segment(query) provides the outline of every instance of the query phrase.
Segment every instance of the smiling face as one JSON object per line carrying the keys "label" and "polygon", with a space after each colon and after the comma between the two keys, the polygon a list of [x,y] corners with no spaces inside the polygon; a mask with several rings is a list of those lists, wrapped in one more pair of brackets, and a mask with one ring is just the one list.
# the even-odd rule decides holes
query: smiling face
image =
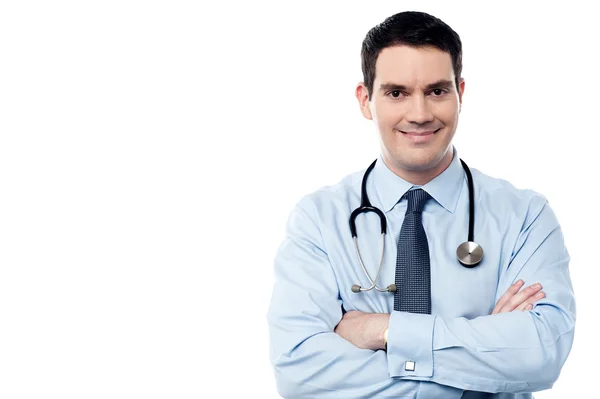
{"label": "smiling face", "polygon": [[464,87],[462,79],[459,88],[456,87],[451,55],[434,47],[412,47],[404,45],[383,48],[376,61],[375,76],[372,95],[370,100],[366,86],[361,82],[355,91],[363,114],[366,118],[374,121],[379,131],[383,160],[392,171],[404,179],[414,184],[424,185],[445,170],[451,162],[453,156],[451,142],[456,131]]}

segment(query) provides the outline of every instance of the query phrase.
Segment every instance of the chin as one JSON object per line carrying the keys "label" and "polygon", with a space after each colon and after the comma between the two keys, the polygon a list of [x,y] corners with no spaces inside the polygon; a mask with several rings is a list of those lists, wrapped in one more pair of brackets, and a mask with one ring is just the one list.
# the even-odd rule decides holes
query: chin
{"label": "chin", "polygon": [[414,151],[413,149],[409,149],[401,152],[401,153],[394,157],[397,164],[402,165],[404,169],[408,170],[419,171],[427,170],[433,168],[443,159],[443,155],[440,157],[439,151],[418,151],[418,153],[413,152],[413,156],[406,157],[402,155],[410,151]]}

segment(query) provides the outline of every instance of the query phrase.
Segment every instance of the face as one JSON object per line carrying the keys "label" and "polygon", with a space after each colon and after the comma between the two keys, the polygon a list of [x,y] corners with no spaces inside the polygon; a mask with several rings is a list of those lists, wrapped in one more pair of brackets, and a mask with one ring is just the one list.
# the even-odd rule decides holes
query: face
{"label": "face", "polygon": [[464,88],[464,80],[457,89],[450,54],[433,47],[422,47],[416,48],[403,45],[384,48],[378,56],[372,96],[369,101],[367,90],[363,83],[359,84],[356,91],[363,115],[367,118],[374,121],[379,132],[383,158],[389,168],[402,177],[410,176],[415,184],[424,184],[443,171],[452,161],[452,150],[451,143],[457,127]]}

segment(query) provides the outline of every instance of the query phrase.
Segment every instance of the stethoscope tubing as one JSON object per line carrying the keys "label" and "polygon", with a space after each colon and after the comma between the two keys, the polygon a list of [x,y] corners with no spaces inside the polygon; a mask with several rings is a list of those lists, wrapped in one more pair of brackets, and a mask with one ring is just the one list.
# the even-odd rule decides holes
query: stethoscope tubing
{"label": "stethoscope tubing", "polygon": [[[387,221],[384,213],[379,209],[371,204],[368,197],[366,185],[368,176],[375,166],[377,158],[366,170],[361,183],[361,205],[351,213],[349,222],[351,232],[355,247],[361,267],[371,285],[370,287],[364,288],[356,284],[352,285],[352,291],[356,293],[366,291],[370,291],[374,289],[380,292],[395,292],[396,288],[395,284],[391,284],[384,289],[377,286],[377,282],[381,273],[384,258],[385,248],[385,240]],[[380,220],[382,239],[382,253],[378,270],[375,279],[371,279],[370,275],[365,266],[358,246],[357,239],[356,218],[360,213],[373,212],[377,214]],[[459,261],[465,268],[472,268],[477,266],[481,261],[483,257],[483,248],[474,242],[474,187],[472,175],[468,166],[462,159],[459,159],[467,177],[468,182],[469,200],[469,222],[468,241],[459,245],[456,252]]]}

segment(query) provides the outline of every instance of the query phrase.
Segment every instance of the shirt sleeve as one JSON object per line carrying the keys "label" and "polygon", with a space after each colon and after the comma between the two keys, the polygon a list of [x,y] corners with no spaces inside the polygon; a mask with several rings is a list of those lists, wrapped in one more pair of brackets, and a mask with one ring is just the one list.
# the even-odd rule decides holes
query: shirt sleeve
{"label": "shirt sleeve", "polygon": [[390,376],[401,379],[430,381],[463,389],[488,392],[533,392],[551,388],[558,377],[572,347],[576,314],[575,298],[569,274],[570,257],[564,243],[563,235],[558,222],[546,199],[540,195],[532,204],[507,266],[501,271],[496,300],[518,279],[524,279],[525,287],[538,281],[547,297],[537,301],[532,311],[516,311],[478,317],[470,320],[465,318],[445,318],[428,315],[415,315],[402,312],[392,312],[388,336],[388,355]]}
{"label": "shirt sleeve", "polygon": [[275,260],[274,287],[268,314],[270,341],[270,355],[278,391],[282,397],[339,398],[357,398],[374,397],[380,395],[394,397],[415,397],[419,382],[394,380],[388,374],[387,358],[385,352],[359,349],[333,331],[342,318],[342,307],[336,278],[324,247],[319,227],[315,221],[313,204],[305,200],[300,203],[291,214],[287,225],[286,236],[277,253]]}

